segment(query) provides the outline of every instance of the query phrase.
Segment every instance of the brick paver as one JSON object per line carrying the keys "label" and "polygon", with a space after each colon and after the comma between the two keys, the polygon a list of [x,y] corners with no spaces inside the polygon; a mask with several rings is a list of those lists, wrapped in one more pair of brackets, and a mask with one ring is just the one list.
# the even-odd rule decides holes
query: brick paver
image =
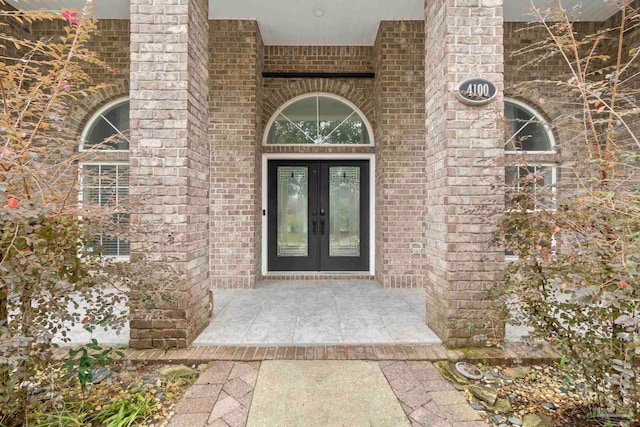
{"label": "brick paver", "polygon": [[205,426],[230,427],[245,427],[247,419],[260,363],[253,362],[214,361],[209,364],[176,407],[175,414],[169,422],[168,427],[201,427]]}
{"label": "brick paver", "polygon": [[414,427],[430,426],[449,427],[480,427],[488,425],[480,417],[478,413],[470,407],[465,398],[450,384],[444,380],[432,363],[426,362],[393,361],[391,362],[380,362],[380,366],[403,409]]}

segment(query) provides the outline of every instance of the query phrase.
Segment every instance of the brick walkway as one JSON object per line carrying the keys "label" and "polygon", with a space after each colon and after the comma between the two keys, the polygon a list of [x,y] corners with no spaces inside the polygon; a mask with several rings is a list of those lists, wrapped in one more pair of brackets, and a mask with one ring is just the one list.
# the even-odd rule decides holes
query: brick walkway
{"label": "brick walkway", "polygon": [[390,387],[413,427],[425,426],[452,427],[478,427],[486,425],[468,404],[465,398],[443,379],[432,363],[438,360],[465,361],[507,364],[514,362],[527,364],[546,363],[557,359],[558,355],[547,347],[533,348],[518,344],[512,344],[503,349],[489,349],[447,350],[441,345],[413,346],[323,346],[301,347],[229,347],[207,346],[176,350],[127,350],[124,355],[131,360],[162,363],[209,363],[207,367],[176,408],[175,414],[169,423],[169,427],[242,427],[246,424],[262,360],[372,360],[377,361]]}
{"label": "brick walkway", "polygon": [[[174,416],[170,419],[168,427],[246,427],[261,362],[240,362],[218,361],[210,363],[176,408]],[[413,427],[433,426],[442,427],[481,427],[486,426],[476,411],[471,408],[464,397],[442,378],[431,362],[384,361],[378,362],[386,379]]]}
{"label": "brick walkway", "polygon": [[401,361],[386,361],[378,363],[413,427],[431,426],[436,427],[482,427],[487,425],[468,403],[464,396],[445,380],[431,362]]}

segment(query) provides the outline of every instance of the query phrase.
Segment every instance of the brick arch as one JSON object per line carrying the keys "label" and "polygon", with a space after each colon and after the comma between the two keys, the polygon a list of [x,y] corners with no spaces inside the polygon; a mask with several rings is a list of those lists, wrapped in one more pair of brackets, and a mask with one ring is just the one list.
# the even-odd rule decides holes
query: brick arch
{"label": "brick arch", "polygon": [[104,105],[116,99],[129,96],[129,86],[128,81],[121,80],[91,93],[84,98],[77,101],[72,108],[69,117],[69,129],[73,130],[78,138],[79,138],[90,118]]}
{"label": "brick arch", "polygon": [[343,80],[325,79],[307,79],[303,80],[296,80],[285,86],[281,90],[275,91],[263,100],[262,128],[266,131],[266,127],[270,119],[277,110],[284,104],[295,97],[311,93],[320,92],[332,94],[340,97],[354,104],[361,112],[374,129],[375,106],[373,100],[362,91],[351,84]]}

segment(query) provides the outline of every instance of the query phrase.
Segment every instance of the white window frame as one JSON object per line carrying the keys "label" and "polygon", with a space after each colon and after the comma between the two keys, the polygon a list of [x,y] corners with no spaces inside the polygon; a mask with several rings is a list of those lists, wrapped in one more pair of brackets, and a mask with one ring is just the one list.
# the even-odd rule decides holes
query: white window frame
{"label": "white window frame", "polygon": [[[505,174],[507,168],[522,168],[529,167],[544,168],[548,168],[551,175],[551,189],[554,205],[555,206],[556,199],[557,179],[557,165],[553,163],[545,162],[534,162],[526,165],[505,165]],[[527,209],[527,212],[535,212],[540,211],[540,209],[534,208],[533,210]],[[555,207],[552,209],[548,209],[551,213],[556,211]],[[536,182],[536,188],[538,185]],[[541,187],[547,187],[546,185]]]}
{"label": "white window frame", "polygon": [[84,127],[81,136],[79,151],[98,151],[107,153],[129,153],[129,149],[124,150],[116,149],[96,149],[94,145],[89,145],[85,146],[89,131],[99,119],[101,119],[105,113],[120,104],[130,101],[129,97],[125,96],[113,100],[105,104],[97,111],[93,114]]}
{"label": "white window frame", "polygon": [[[83,207],[84,197],[84,166],[125,166],[130,167],[129,162],[123,161],[86,161],[88,162],[83,162],[78,165],[79,173],[78,183],[79,185],[78,198],[78,202],[81,209]],[[130,255],[105,255],[104,256],[117,260],[126,261],[130,261]],[[130,183],[127,183],[127,187],[130,188]]]}
{"label": "white window frame", "polygon": [[[548,167],[550,170],[552,182],[551,183],[551,191],[553,195],[554,207],[556,199],[557,181],[557,165],[553,163],[545,162],[534,162],[525,166],[523,165],[505,165],[505,173],[507,167],[513,167],[517,168],[524,167]],[[506,254],[505,250],[505,261],[510,262],[516,261],[520,258],[516,255]],[[526,212],[533,212],[540,211],[539,209],[529,210],[528,208]],[[552,239],[552,247],[555,247],[555,236]],[[555,208],[547,210],[550,212],[556,212],[555,206]]]}
{"label": "white window frame", "polygon": [[[262,145],[264,146],[277,147],[362,147],[370,147],[375,146],[373,128],[361,110],[351,102],[344,98],[330,93],[320,92],[312,92],[294,97],[279,107],[270,118],[265,128]],[[369,144],[355,144],[351,143],[347,144],[312,143],[302,144],[268,144],[267,141],[271,127],[277,118],[287,107],[296,102],[308,98],[316,98],[321,96],[331,98],[345,104],[354,110],[359,116],[365,126],[369,136]]]}

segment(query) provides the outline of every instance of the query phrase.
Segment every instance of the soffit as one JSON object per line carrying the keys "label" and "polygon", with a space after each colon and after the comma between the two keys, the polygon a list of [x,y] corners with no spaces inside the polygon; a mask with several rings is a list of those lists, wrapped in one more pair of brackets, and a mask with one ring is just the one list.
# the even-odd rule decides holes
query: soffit
{"label": "soffit", "polygon": [[[215,19],[257,19],[265,45],[373,45],[380,20],[422,20],[424,13],[424,0],[214,0],[210,0],[210,18]],[[574,19],[586,21],[601,21],[613,15],[618,8],[607,1],[597,0],[562,0],[563,5],[568,11],[581,4],[580,13],[573,13]],[[129,0],[93,0],[98,18],[129,19]],[[524,21],[531,20],[531,0],[504,0],[504,13],[506,21]],[[80,8],[87,4],[87,0],[60,0],[54,3],[13,0],[9,2],[21,8],[32,8],[44,5],[48,8]],[[554,0],[533,0],[536,5],[543,6],[551,4]]]}

